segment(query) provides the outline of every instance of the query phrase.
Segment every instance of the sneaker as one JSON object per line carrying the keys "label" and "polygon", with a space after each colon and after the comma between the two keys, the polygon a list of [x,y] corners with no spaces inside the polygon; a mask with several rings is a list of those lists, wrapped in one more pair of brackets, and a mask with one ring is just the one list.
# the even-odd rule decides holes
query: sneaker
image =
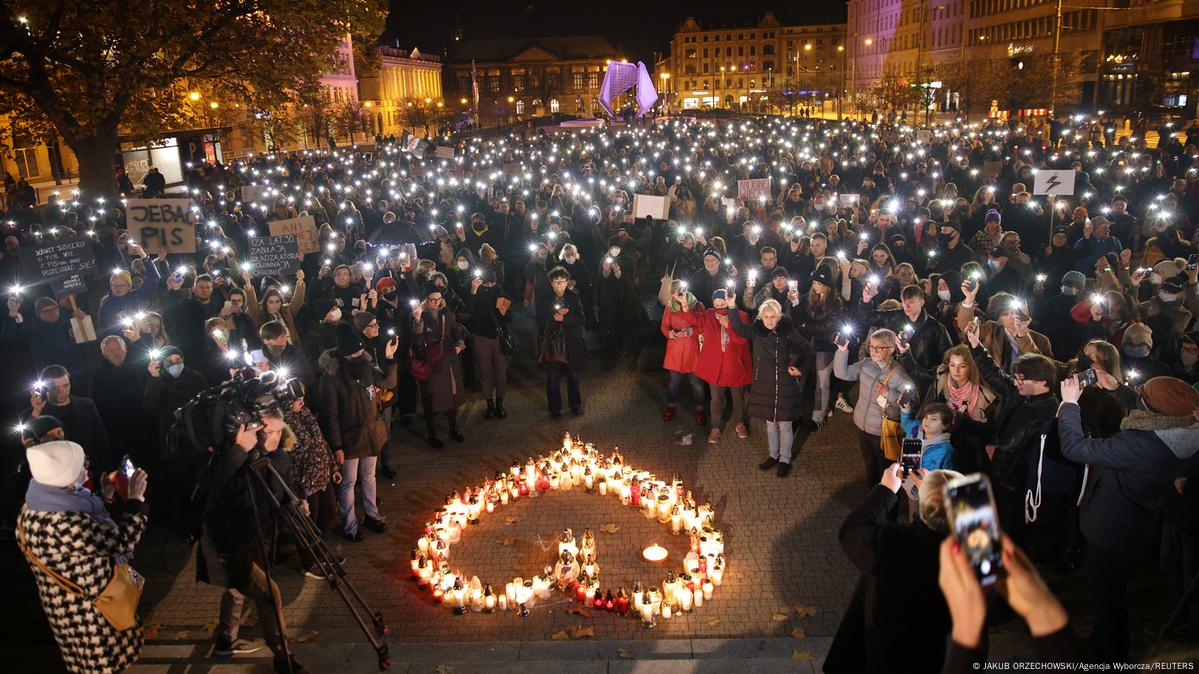
{"label": "sneaker", "polygon": [[788,476],[792,468],[792,464],[789,462],[778,462],[777,475],[780,478],[784,478]]}
{"label": "sneaker", "polygon": [[311,670],[298,663],[293,655],[289,661],[286,655],[280,654],[275,656],[273,663],[273,667],[276,674],[312,674]]}
{"label": "sneaker", "polygon": [[836,409],[845,413],[851,414],[854,412],[854,408],[843,398],[837,398],[835,405]]}
{"label": "sneaker", "polygon": [[707,439],[708,443],[714,445],[718,443],[721,436],[721,432],[719,428],[712,428],[709,433]]}
{"label": "sneaker", "polygon": [[256,652],[264,648],[264,643],[260,642],[254,642],[242,639],[232,639],[223,635],[217,639],[212,652],[212,657],[223,658],[231,657],[235,655],[247,654]]}
{"label": "sneaker", "polygon": [[780,463],[776,458],[768,457],[768,459],[762,462],[758,467],[762,470],[768,470],[774,467]]}
{"label": "sneaker", "polygon": [[356,529],[353,533],[343,532],[343,536],[349,541],[354,543],[358,543],[364,541],[364,535],[360,529]]}
{"label": "sneaker", "polygon": [[386,531],[387,527],[386,522],[373,518],[369,516],[365,516],[362,523],[365,527],[376,533],[382,533]]}
{"label": "sneaker", "polygon": [[738,423],[735,427],[735,431],[738,437],[742,439],[748,439],[749,437],[748,429],[744,423]]}
{"label": "sneaker", "polygon": [[320,566],[314,564],[304,569],[304,575],[308,578],[319,580],[326,580],[328,577],[326,573],[322,570]]}

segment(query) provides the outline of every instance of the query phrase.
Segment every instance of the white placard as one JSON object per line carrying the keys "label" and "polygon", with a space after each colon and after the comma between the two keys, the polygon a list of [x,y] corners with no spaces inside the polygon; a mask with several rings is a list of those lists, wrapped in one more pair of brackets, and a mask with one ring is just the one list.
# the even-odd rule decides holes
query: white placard
{"label": "white placard", "polygon": [[1040,169],[1034,176],[1033,195],[1066,195],[1074,193],[1075,173],[1072,169],[1058,170],[1050,170]]}
{"label": "white placard", "polygon": [[635,218],[640,218],[648,216],[657,219],[668,219],[669,207],[669,199],[665,196],[660,196],[640,194],[635,194],[633,209]]}
{"label": "white placard", "polygon": [[268,198],[271,185],[245,185],[241,187],[241,199],[243,203],[265,203]]}
{"label": "white placard", "polygon": [[196,249],[196,238],[194,225],[188,222],[188,214],[193,202],[189,199],[128,199],[126,205],[126,218],[127,228],[130,238],[142,246],[146,253],[153,255],[163,251],[170,253],[194,253]]}

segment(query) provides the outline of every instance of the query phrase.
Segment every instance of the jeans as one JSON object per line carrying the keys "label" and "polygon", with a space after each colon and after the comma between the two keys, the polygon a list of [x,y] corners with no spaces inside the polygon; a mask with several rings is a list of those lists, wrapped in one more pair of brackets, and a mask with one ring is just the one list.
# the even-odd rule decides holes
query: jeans
{"label": "jeans", "polygon": [[828,410],[831,394],[833,352],[817,352],[815,361],[817,378],[815,387],[814,408],[812,416],[813,421],[819,423],[823,421]]}
{"label": "jeans", "polygon": [[342,482],[337,486],[340,512],[344,520],[344,532],[348,535],[353,535],[358,530],[358,522],[355,512],[355,500],[354,487],[360,480],[364,512],[368,517],[378,520],[384,520],[377,507],[376,496],[376,480],[375,473],[377,458],[372,456],[355,459],[346,459],[341,466]]}
{"label": "jeans", "polygon": [[712,386],[711,412],[713,428],[719,428],[722,424],[726,403],[725,399],[727,394],[731,399],[733,412],[730,421],[734,424],[746,424],[745,413],[745,407],[746,387],[728,387]]}
{"label": "jeans", "polygon": [[768,438],[770,457],[784,463],[792,463],[792,446],[794,438],[793,430],[791,421],[766,421],[767,434]]}
{"label": "jeans", "polygon": [[580,409],[582,405],[579,375],[569,369],[567,365],[559,363],[549,363],[546,372],[546,390],[549,409],[550,413],[561,413],[562,406],[561,389],[561,379],[566,378],[569,403],[572,410]]}
{"label": "jeans", "polygon": [[248,584],[239,588],[226,588],[221,598],[217,631],[218,635],[228,637],[232,642],[237,639],[245,601],[248,596],[255,604],[265,643],[275,655],[283,652],[282,636],[279,631],[279,623],[283,615],[281,596],[277,586],[273,581],[268,585],[265,572],[256,564],[252,564]]}
{"label": "jeans", "polygon": [[697,409],[703,409],[706,398],[706,394],[704,384],[694,372],[685,375],[679,372],[671,370],[669,373],[669,380],[667,392],[667,402],[669,406],[674,406],[678,399],[684,375],[688,378],[692,391],[693,399]]}

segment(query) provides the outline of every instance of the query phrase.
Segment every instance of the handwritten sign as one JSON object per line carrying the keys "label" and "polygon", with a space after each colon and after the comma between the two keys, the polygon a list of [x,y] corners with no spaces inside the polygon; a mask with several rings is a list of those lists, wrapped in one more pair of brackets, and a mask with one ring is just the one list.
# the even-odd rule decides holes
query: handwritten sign
{"label": "handwritten sign", "polygon": [[96,261],[90,241],[84,237],[76,238],[37,245],[22,247],[19,254],[23,279],[45,281],[68,275],[95,271]]}
{"label": "handwritten sign", "polygon": [[633,214],[635,218],[650,217],[654,219],[668,219],[669,207],[669,199],[664,196],[660,196],[640,194],[634,194]]}
{"label": "handwritten sign", "polygon": [[859,194],[851,194],[843,193],[839,195],[839,205],[842,207],[852,207],[860,205],[861,195]]}
{"label": "handwritten sign", "polygon": [[300,217],[283,220],[272,221],[268,223],[270,234],[276,236],[294,235],[297,239],[299,256],[302,256],[319,251],[319,240],[314,217],[305,215]]}
{"label": "handwritten sign", "polygon": [[751,203],[757,204],[761,202],[763,198],[769,202],[771,195],[771,178],[757,178],[755,179],[738,180],[738,197],[745,200],[748,206]]}
{"label": "handwritten sign", "polygon": [[299,268],[300,260],[296,235],[276,236],[248,237],[248,251],[251,264],[251,270],[255,275],[264,276],[279,276],[293,273]]}
{"label": "handwritten sign", "polygon": [[187,215],[192,204],[191,199],[128,199],[127,204],[127,225],[130,238],[139,243],[147,253],[153,255],[160,252],[173,253],[194,253],[196,249],[196,238],[194,225],[188,222]]}
{"label": "handwritten sign", "polygon": [[435,153],[436,158],[443,159],[453,159],[455,156],[455,151],[453,147],[445,146],[436,146]]}
{"label": "handwritten sign", "polygon": [[266,202],[269,197],[270,185],[245,185],[240,188],[241,192],[241,200],[245,203],[253,203]]}

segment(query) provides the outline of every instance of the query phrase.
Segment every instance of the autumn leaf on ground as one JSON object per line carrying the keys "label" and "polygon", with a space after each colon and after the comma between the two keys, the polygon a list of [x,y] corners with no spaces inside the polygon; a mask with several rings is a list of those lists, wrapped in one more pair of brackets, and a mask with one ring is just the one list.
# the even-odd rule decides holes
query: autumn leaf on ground
{"label": "autumn leaf on ground", "polygon": [[797,660],[811,660],[812,655],[810,650],[793,650],[792,659]]}
{"label": "autumn leaf on ground", "polygon": [[161,624],[154,624],[149,626],[145,627],[144,631],[144,635],[146,639],[153,639],[157,637],[162,626]]}
{"label": "autumn leaf on ground", "polygon": [[800,602],[795,605],[794,609],[798,617],[803,618],[807,618],[816,615],[816,609]]}
{"label": "autumn leaf on ground", "polygon": [[318,634],[317,630],[311,632],[292,637],[290,637],[290,641],[297,643],[310,643],[315,641]]}
{"label": "autumn leaf on ground", "polygon": [[772,615],[772,619],[777,622],[782,622],[788,620],[788,614],[783,612],[777,612]]}
{"label": "autumn leaf on ground", "polygon": [[611,534],[615,534],[620,531],[620,526],[613,523],[608,523],[600,526],[599,529],[603,532]]}
{"label": "autumn leaf on ground", "polygon": [[791,630],[791,637],[797,640],[802,639],[806,637],[806,632],[802,627],[797,627]]}
{"label": "autumn leaf on ground", "polygon": [[618,649],[618,657],[622,659],[634,659],[634,653],[626,649]]}
{"label": "autumn leaf on ground", "polygon": [[515,537],[504,537],[496,539],[496,542],[501,545],[508,546],[513,545],[516,541]]}
{"label": "autumn leaf on ground", "polygon": [[183,640],[188,638],[190,634],[188,630],[182,630],[177,632],[174,636],[174,640]]}
{"label": "autumn leaf on ground", "polygon": [[568,609],[568,613],[578,615],[582,617],[590,617],[590,613],[589,613],[582,607],[576,606]]}
{"label": "autumn leaf on ground", "polygon": [[504,520],[506,525],[511,525],[516,523],[520,521],[520,518],[515,516],[507,516]]}
{"label": "autumn leaf on ground", "polygon": [[576,625],[556,632],[551,635],[551,639],[555,641],[572,640],[576,640],[588,637],[594,637],[594,629],[580,625]]}
{"label": "autumn leaf on ground", "polygon": [[719,618],[709,618],[707,622],[708,626],[715,626],[719,625],[721,621],[720,620]]}
{"label": "autumn leaf on ground", "polygon": [[202,630],[206,632],[213,632],[216,628],[218,624],[218,620],[211,620],[202,627]]}
{"label": "autumn leaf on ground", "polygon": [[454,674],[454,667],[450,665],[444,664],[440,664],[434,669],[435,674]]}

